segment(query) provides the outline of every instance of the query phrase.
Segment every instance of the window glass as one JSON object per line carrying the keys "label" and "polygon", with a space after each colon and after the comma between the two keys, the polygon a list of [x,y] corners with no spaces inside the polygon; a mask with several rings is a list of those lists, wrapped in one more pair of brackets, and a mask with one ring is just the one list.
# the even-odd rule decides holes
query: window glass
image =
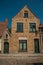
{"label": "window glass", "polygon": [[20,50],[22,50],[22,43],[20,43]]}
{"label": "window glass", "polygon": [[26,48],[26,43],[24,43],[24,51]]}

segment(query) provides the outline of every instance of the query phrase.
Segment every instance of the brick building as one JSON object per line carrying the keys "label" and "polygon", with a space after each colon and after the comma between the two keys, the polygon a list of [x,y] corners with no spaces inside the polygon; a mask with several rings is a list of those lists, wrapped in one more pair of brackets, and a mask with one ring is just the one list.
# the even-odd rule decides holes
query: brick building
{"label": "brick building", "polygon": [[6,20],[2,22],[0,22],[0,53],[4,53],[2,54],[10,52],[9,51],[8,47],[6,50],[7,45],[7,43],[9,47],[10,39],[10,33],[8,27],[8,19],[6,17]]}
{"label": "brick building", "polygon": [[41,47],[40,50],[41,48],[41,53],[43,53],[43,24],[40,24],[39,28],[40,36],[40,43]]}
{"label": "brick building", "polygon": [[[39,53],[40,52],[40,47],[39,47],[40,46],[40,42],[39,42],[39,33],[36,32],[39,32],[38,30],[40,23],[39,19],[36,17],[26,5],[14,18],[12,18],[12,29],[11,29],[11,32],[12,32],[11,38],[14,39],[13,42],[11,44],[13,44],[13,46],[12,47],[14,47],[14,49],[13,48],[10,48],[11,51],[12,51],[11,53],[18,53],[18,50],[20,52],[22,51],[22,52],[26,52],[27,53],[28,52],[28,53]],[[38,46],[37,46],[37,50],[35,46],[37,44]],[[36,34],[38,34],[36,35]],[[36,42],[38,42],[36,43]],[[38,43],[38,44],[37,43]]]}
{"label": "brick building", "polygon": [[[8,20],[6,18],[6,21],[6,22],[3,23],[2,22],[2,26],[0,22],[0,27],[4,28],[0,31],[1,35],[0,33],[0,40],[1,38],[0,42],[2,40],[1,46],[0,49],[1,47],[0,52],[3,54],[0,54],[0,57],[4,57],[6,59],[7,57],[7,61],[6,62],[8,63],[13,62],[10,64],[15,65],[19,65],[19,64],[23,65],[21,64],[26,65],[36,65],[36,63],[39,64],[39,63],[43,65],[43,53],[42,55],[43,51],[43,42],[41,41],[42,39],[41,40],[42,36],[42,33],[40,32],[41,28],[43,31],[43,28],[41,24],[40,26],[40,21],[39,20],[30,9],[26,6],[25,5],[23,9],[21,9],[21,10],[16,16],[12,18],[12,21],[11,34],[8,28],[7,29],[7,25]],[[7,23],[5,25],[4,25],[4,23],[5,23]],[[2,34],[1,32],[2,30]],[[2,58],[1,60],[3,60]],[[9,60],[10,58],[10,62]]]}

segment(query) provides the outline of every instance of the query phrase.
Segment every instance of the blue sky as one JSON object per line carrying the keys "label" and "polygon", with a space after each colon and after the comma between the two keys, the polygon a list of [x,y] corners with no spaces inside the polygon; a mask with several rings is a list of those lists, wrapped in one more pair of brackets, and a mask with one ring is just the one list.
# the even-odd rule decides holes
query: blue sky
{"label": "blue sky", "polygon": [[8,27],[11,27],[12,17],[13,17],[25,6],[23,5],[27,5],[35,15],[39,18],[41,23],[43,23],[43,0],[0,0],[0,21],[4,21],[7,16],[8,18]]}

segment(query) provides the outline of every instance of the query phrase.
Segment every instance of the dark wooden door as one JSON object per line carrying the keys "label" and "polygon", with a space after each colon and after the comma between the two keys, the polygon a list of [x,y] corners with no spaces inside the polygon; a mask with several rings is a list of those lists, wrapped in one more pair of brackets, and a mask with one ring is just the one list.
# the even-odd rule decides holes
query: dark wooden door
{"label": "dark wooden door", "polygon": [[8,42],[4,42],[4,53],[9,53],[9,43]]}
{"label": "dark wooden door", "polygon": [[35,53],[39,53],[40,52],[39,47],[39,39],[35,39],[34,42],[35,49]]}

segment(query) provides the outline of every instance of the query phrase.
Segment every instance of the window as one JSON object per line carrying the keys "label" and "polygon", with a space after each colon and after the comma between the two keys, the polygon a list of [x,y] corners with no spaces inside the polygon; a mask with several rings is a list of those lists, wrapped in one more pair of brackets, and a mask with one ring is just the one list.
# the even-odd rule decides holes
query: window
{"label": "window", "polygon": [[23,32],[23,23],[19,22],[17,24],[17,32]]}
{"label": "window", "polygon": [[28,18],[28,13],[24,13],[24,18]]}
{"label": "window", "polygon": [[43,27],[40,27],[39,30],[39,32],[43,32]]}
{"label": "window", "polygon": [[19,40],[19,51],[23,51],[21,52],[27,51],[27,40]]}
{"label": "window", "polygon": [[8,36],[6,33],[6,38],[7,40]]}
{"label": "window", "polygon": [[28,18],[28,11],[25,11],[24,14],[24,18]]}
{"label": "window", "polygon": [[35,32],[36,30],[36,24],[34,23],[30,23],[30,32]]}

